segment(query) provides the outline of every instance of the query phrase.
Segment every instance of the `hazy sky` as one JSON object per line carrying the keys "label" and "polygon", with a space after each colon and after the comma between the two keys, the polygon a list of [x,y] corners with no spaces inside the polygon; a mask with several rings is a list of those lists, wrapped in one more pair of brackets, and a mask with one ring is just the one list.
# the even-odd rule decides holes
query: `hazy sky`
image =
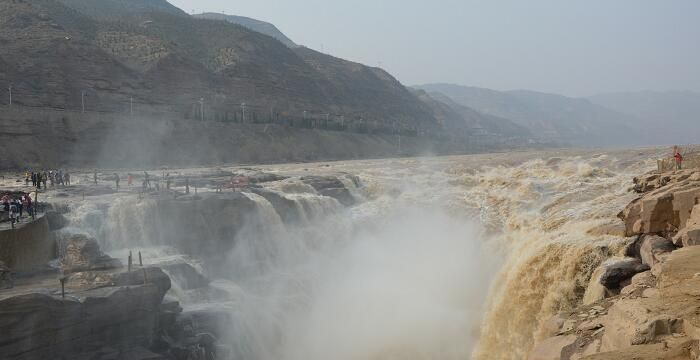
{"label": "hazy sky", "polygon": [[530,89],[579,96],[603,92],[634,90],[700,90],[700,0],[439,0],[428,1],[408,0],[246,0],[169,0],[188,12],[212,11],[247,16],[271,22],[297,43],[341,57],[386,69],[407,85],[435,82],[446,82],[500,89]]}

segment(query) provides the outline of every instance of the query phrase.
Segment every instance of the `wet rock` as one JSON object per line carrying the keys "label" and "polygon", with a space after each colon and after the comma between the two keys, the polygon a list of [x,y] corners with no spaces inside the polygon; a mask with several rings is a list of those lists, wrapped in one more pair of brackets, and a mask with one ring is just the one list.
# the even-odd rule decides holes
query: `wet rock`
{"label": "wet rock", "polygon": [[68,274],[76,272],[92,270],[101,270],[112,269],[122,267],[121,262],[102,253],[96,240],[83,235],[73,235],[66,238],[60,239],[59,247],[61,267],[64,274]]}
{"label": "wet rock", "polygon": [[50,211],[45,214],[47,219],[50,231],[54,231],[62,229],[67,226],[69,222],[62,213],[55,211]]}
{"label": "wet rock", "polygon": [[261,171],[254,170],[241,175],[247,176],[250,182],[256,184],[270,182],[279,181],[287,179],[288,177],[272,173],[263,172]]}
{"label": "wet rock", "polygon": [[332,176],[306,176],[299,179],[303,182],[311,186],[316,190],[318,194],[335,198],[337,200],[342,204],[346,206],[351,206],[357,203],[355,199],[342,181],[338,177]]}
{"label": "wet rock", "polygon": [[178,284],[182,289],[186,290],[197,289],[205,287],[211,282],[191,265],[183,262],[178,263],[160,264],[158,265],[168,274],[172,281]]}
{"label": "wet rock", "polygon": [[631,278],[636,274],[650,269],[650,266],[642,264],[640,260],[635,258],[614,258],[601,265],[603,268],[599,282],[606,288],[612,290],[619,289],[621,283]]}
{"label": "wet rock", "polygon": [[160,268],[152,267],[117,273],[105,271],[84,271],[71,274],[65,277],[65,282],[66,288],[84,290],[94,289],[104,287],[128,286],[135,285],[154,284],[160,289],[166,291],[171,288],[171,280]]}
{"label": "wet rock", "polygon": [[287,198],[282,194],[278,192],[262,188],[256,188],[249,190],[263,197],[271,203],[284,223],[295,223],[300,221],[302,217],[299,211],[299,207],[294,201]]}

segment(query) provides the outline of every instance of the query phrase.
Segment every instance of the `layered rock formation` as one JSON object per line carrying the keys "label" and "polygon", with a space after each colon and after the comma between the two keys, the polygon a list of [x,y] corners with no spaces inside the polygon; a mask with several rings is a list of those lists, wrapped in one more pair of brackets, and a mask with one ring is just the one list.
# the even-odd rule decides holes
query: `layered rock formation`
{"label": "layered rock formation", "polygon": [[619,258],[613,258],[604,263],[594,272],[581,306],[573,311],[560,314],[549,321],[548,338],[536,345],[530,355],[529,360],[585,359],[589,360],[654,359],[700,360],[700,247],[695,247],[700,227],[700,170],[684,170],[668,173],[652,173],[635,179],[633,190],[641,194],[639,198],[631,202],[619,216],[624,222],[626,235],[633,237]]}

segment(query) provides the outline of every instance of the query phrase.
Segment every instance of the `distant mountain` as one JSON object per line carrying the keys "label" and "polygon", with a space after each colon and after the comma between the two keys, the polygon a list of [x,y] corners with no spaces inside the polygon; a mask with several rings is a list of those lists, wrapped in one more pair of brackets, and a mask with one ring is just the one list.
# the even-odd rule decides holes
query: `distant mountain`
{"label": "distant mountain", "polygon": [[216,13],[203,13],[194,15],[197,18],[213,20],[221,20],[240,25],[252,30],[272,37],[278,40],[290,48],[295,48],[299,46],[291,40],[274,25],[266,22],[242,16],[228,15]]}
{"label": "distant mountain", "polygon": [[534,137],[546,141],[552,141],[580,146],[621,146],[647,143],[647,140],[637,127],[637,119],[629,115],[617,112],[593,103],[587,99],[579,99],[556,95],[524,90],[510,91],[497,91],[488,89],[447,84],[430,84],[415,87],[424,90],[443,94],[459,104],[483,113],[510,120],[530,130]]}
{"label": "distant mountain", "polygon": [[700,143],[700,93],[685,91],[672,91],[664,92],[644,91],[642,92],[612,93],[595,95],[588,99],[592,102],[620,112],[632,115],[640,119],[640,124],[660,143],[674,144],[693,143]]}
{"label": "distant mountain", "polygon": [[132,99],[141,111],[167,111],[190,117],[197,113],[202,99],[209,119],[241,119],[242,103],[246,103],[246,114],[249,119],[268,118],[272,116],[326,118],[326,114],[344,116],[346,123],[354,121],[386,128],[397,121],[404,129],[442,131],[430,108],[389,74],[379,69],[317,53],[301,47],[290,48],[271,37],[230,22],[194,18],[163,0],[17,0],[0,2],[0,79],[13,85],[13,102],[19,105],[80,110],[83,91],[87,110],[126,111]]}
{"label": "distant mountain", "polygon": [[[446,122],[453,128],[461,128],[465,127],[473,132],[484,132],[492,134],[500,134],[504,136],[517,137],[525,139],[532,138],[532,133],[525,127],[517,124],[510,120],[492,115],[481,113],[471,108],[461,105],[442,93],[435,92],[429,93],[418,90],[438,102],[445,105],[450,110],[442,110]],[[419,92],[419,96],[423,97]]]}

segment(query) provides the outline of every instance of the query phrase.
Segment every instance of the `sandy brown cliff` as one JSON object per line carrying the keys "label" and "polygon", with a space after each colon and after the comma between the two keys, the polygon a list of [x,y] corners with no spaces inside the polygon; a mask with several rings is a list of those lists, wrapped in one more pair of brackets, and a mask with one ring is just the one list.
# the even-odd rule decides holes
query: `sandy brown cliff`
{"label": "sandy brown cliff", "polygon": [[692,360],[700,358],[700,247],[694,246],[700,243],[700,170],[693,169],[662,173],[655,172],[634,179],[634,190],[641,196],[629,204],[620,214],[629,243],[621,254],[605,262],[594,272],[581,306],[573,311],[559,314],[549,321],[546,331],[551,337],[540,342],[529,355],[530,360],[586,359],[590,360],[635,359],[643,360],[662,359]]}

